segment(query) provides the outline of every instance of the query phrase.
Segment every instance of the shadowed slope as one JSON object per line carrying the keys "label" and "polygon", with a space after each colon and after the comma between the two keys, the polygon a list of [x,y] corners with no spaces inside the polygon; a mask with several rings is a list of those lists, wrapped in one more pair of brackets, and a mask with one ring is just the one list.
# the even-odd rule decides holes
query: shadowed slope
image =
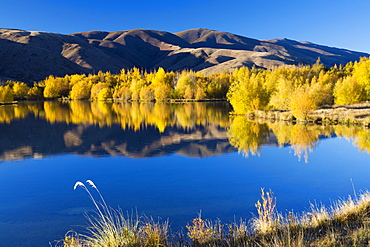
{"label": "shadowed slope", "polygon": [[17,30],[0,29],[0,45],[2,49],[0,51],[0,76],[7,77],[23,81],[30,82],[37,80],[41,80],[50,75],[63,76],[67,74],[88,73],[100,70],[107,71],[118,71],[123,67],[129,67],[112,58],[101,50],[90,45],[83,40],[74,36],[50,33],[42,32],[32,32]]}
{"label": "shadowed slope", "polygon": [[76,33],[71,35],[10,29],[0,29],[0,78],[4,78],[29,82],[41,80],[50,75],[63,76],[67,74],[96,73],[101,70],[117,73],[122,69],[129,69],[133,67],[139,67],[150,71],[162,66],[166,70],[175,70],[191,69],[195,71],[202,71],[206,74],[229,71],[242,66],[267,68],[289,64],[313,64],[319,56],[322,62],[327,66],[358,60],[361,56],[369,56],[369,54],[313,44],[308,42],[299,42],[285,39],[267,40],[256,40],[229,33],[203,29],[193,29],[173,34],[168,32],[149,30],[134,30],[111,32],[96,31]]}

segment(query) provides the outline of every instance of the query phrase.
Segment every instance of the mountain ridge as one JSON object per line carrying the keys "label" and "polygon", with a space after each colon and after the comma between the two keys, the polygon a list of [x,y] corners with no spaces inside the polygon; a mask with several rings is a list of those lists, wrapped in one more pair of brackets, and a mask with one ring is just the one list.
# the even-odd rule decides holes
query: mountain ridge
{"label": "mountain ridge", "polygon": [[41,80],[50,75],[61,76],[68,74],[84,74],[109,71],[116,74],[122,69],[129,69],[133,67],[143,68],[150,71],[162,67],[166,70],[178,71],[185,69],[190,69],[208,74],[232,70],[242,66],[268,68],[285,65],[309,65],[315,63],[319,56],[324,65],[344,64],[370,54],[338,48],[320,45],[305,41],[298,41],[286,39],[258,40],[230,33],[206,29],[198,28],[174,33],[145,29],[137,29],[111,32],[101,31],[94,31],[65,34],[14,29],[0,29],[0,78],[12,79],[21,81],[30,82]]}

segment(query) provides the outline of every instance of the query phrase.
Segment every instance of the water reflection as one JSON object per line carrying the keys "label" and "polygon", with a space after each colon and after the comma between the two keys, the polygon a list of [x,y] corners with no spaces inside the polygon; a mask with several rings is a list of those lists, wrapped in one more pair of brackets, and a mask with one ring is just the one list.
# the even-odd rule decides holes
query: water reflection
{"label": "water reflection", "polygon": [[120,124],[123,129],[130,128],[135,130],[139,130],[147,126],[156,126],[160,132],[164,131],[166,127],[175,126],[185,128],[192,128],[198,125],[203,125],[207,123],[213,123],[225,128],[229,123],[228,112],[230,109],[228,103],[181,103],[177,104],[159,103],[117,103],[78,101],[65,102],[51,101],[44,101],[46,102],[26,103],[10,106],[4,106],[0,107],[0,123],[10,123],[15,120],[22,119],[31,114],[39,118],[47,120],[50,123],[65,123],[97,125],[101,127],[106,126],[110,126],[113,124]]}
{"label": "water reflection", "polygon": [[312,125],[294,124],[282,122],[263,122],[253,121],[241,116],[234,116],[228,131],[229,142],[235,147],[245,156],[251,155],[260,155],[260,152],[262,145],[274,145],[276,144],[281,147],[290,146],[294,151],[294,153],[300,161],[303,158],[305,162],[308,162],[309,153],[313,151],[321,139],[332,137],[343,137],[350,141],[362,151],[366,152],[370,152],[370,130],[366,128],[359,126],[331,125],[330,126],[316,125]]}
{"label": "water reflection", "polygon": [[263,144],[267,144],[269,141],[269,131],[268,127],[266,123],[261,124],[257,122],[250,121],[246,118],[241,116],[235,116],[228,130],[228,135],[230,143],[240,151],[243,155],[247,157],[250,153],[253,155],[260,154],[260,150]]}
{"label": "water reflection", "polygon": [[266,122],[252,121],[242,116],[229,117],[230,106],[225,102],[211,103],[180,103],[176,104],[158,103],[117,103],[74,101],[68,102],[46,101],[47,102],[25,103],[0,107],[0,160],[14,160],[28,157],[37,158],[64,153],[70,153],[93,156],[112,155],[122,155],[132,157],[147,157],[168,155],[174,153],[195,157],[203,157],[238,151],[245,156],[252,155],[260,155],[263,144],[292,148],[298,159],[308,162],[309,154],[318,144],[321,139],[338,136],[346,138],[362,151],[370,153],[370,130],[357,126],[346,126],[340,125],[330,126],[293,124],[277,122]]}
{"label": "water reflection", "polygon": [[1,134],[0,141],[0,160],[21,159],[27,157],[40,157],[62,153],[72,153],[95,156],[108,155],[123,155],[133,157],[147,157],[177,153],[189,156],[202,157],[236,151],[228,142],[225,129],[229,124],[229,106],[226,102],[212,103],[188,103],[184,104],[144,103],[140,104],[75,101],[69,102],[46,101],[42,102],[0,107],[0,130]]}

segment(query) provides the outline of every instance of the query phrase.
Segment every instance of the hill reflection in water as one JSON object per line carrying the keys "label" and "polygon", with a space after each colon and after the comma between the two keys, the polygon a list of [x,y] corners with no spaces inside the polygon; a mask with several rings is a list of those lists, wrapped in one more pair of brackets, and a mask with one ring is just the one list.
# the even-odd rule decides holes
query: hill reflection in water
{"label": "hill reflection in water", "polygon": [[353,142],[362,151],[370,152],[370,130],[361,127],[308,125],[251,121],[242,116],[229,117],[230,107],[226,102],[200,103],[116,103],[77,101],[65,102],[48,101],[44,102],[24,103],[16,105],[0,106],[0,160],[14,160],[28,158],[41,158],[47,156],[68,153],[93,156],[121,155],[131,157],[143,157],[164,156],[174,153],[194,157],[204,157],[239,151],[245,156],[252,155],[259,155],[263,145],[273,145],[281,147],[290,146],[298,158],[308,162],[308,156],[322,138],[342,136]]}
{"label": "hill reflection in water", "polygon": [[174,153],[190,156],[201,157],[221,154],[236,151],[228,142],[226,128],[229,124],[229,106],[226,102],[214,103],[190,103],[180,104],[150,103],[115,103],[76,101],[67,102],[45,101],[47,102],[31,103],[0,107],[0,130],[2,134],[0,140],[0,160],[22,159],[26,157],[32,157],[39,158],[45,156],[63,153],[71,153],[94,156],[111,155],[121,155],[133,157],[149,157]]}

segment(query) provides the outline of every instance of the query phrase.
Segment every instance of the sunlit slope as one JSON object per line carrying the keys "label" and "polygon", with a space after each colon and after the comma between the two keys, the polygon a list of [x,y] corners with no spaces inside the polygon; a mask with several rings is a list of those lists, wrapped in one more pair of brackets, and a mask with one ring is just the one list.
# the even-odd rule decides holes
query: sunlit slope
{"label": "sunlit slope", "polygon": [[41,80],[50,75],[63,76],[67,74],[86,73],[96,73],[101,70],[117,73],[123,68],[127,69],[135,67],[151,70],[161,67],[167,70],[176,70],[191,69],[197,71],[203,71],[207,74],[231,70],[242,66],[268,68],[288,64],[313,64],[319,56],[325,65],[330,66],[356,60],[362,56],[369,56],[369,54],[313,44],[308,42],[300,42],[286,39],[266,40],[252,39],[229,33],[203,29],[193,29],[173,34],[168,32],[149,30],[134,30],[111,32],[92,31],[67,35],[54,33],[8,29],[0,29],[0,78],[6,78],[28,82]]}

